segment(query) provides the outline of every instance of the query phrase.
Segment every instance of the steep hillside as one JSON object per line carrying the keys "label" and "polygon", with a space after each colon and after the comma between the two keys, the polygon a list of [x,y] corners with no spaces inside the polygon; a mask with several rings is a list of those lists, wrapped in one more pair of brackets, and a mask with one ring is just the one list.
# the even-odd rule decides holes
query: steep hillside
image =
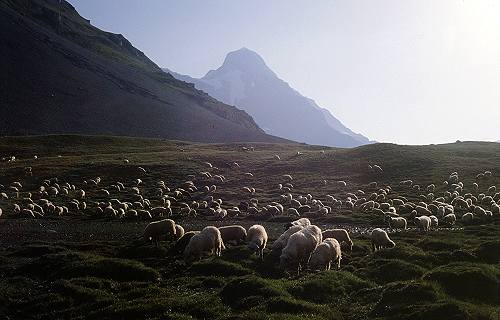
{"label": "steep hillside", "polygon": [[92,26],[89,21],[81,17],[68,2],[56,0],[0,0],[0,63],[2,67],[0,82],[1,102],[0,135],[9,135],[60,133],[103,134],[156,137],[207,142],[242,141],[280,141],[280,139],[266,135],[248,114],[241,110],[224,104],[197,90],[191,85],[177,80],[164,72],[121,35],[102,31]]}
{"label": "steep hillside", "polygon": [[260,127],[270,134],[305,143],[341,147],[352,147],[370,143],[369,139],[360,134],[355,133],[344,125],[327,110],[318,106],[313,100],[303,96],[275,74],[258,54],[245,48],[227,54],[223,64],[219,69],[209,71],[202,79],[197,79],[168,70],[164,69],[178,79],[195,84],[196,88],[206,92],[220,101],[242,108],[252,116]]}

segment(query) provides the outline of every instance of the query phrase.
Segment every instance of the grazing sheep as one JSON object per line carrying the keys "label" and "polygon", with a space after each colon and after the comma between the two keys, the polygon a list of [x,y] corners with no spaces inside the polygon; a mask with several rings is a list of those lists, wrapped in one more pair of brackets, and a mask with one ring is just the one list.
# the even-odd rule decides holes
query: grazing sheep
{"label": "grazing sheep", "polygon": [[431,219],[427,216],[420,216],[414,218],[414,224],[422,231],[429,231],[430,229],[431,223]]}
{"label": "grazing sheep", "polygon": [[218,227],[221,234],[222,239],[225,244],[232,242],[238,245],[244,242],[245,242],[247,236],[247,232],[245,228],[239,225],[232,225],[228,226]]}
{"label": "grazing sheep", "polygon": [[337,181],[337,186],[340,187],[346,187],[347,185],[348,184],[344,181]]}
{"label": "grazing sheep", "polygon": [[160,207],[157,207],[150,209],[150,213],[154,216],[158,217],[162,217],[167,216],[167,217],[172,215],[172,211],[171,208]]}
{"label": "grazing sheep", "polygon": [[496,204],[492,204],[491,209],[492,214],[500,214],[500,206]]}
{"label": "grazing sheep", "polygon": [[336,239],[339,243],[345,243],[349,246],[349,250],[352,251],[353,243],[353,242],[350,237],[348,231],[345,229],[327,229],[329,230],[325,230],[322,234],[322,238],[324,239],[328,238],[332,238]]}
{"label": "grazing sheep", "polygon": [[263,260],[263,252],[265,248],[267,243],[268,237],[267,233],[264,227],[260,225],[254,225],[249,228],[247,234],[248,248],[253,251]]}
{"label": "grazing sheep", "polygon": [[418,214],[423,215],[430,215],[428,216],[432,215],[432,212],[426,207],[421,205],[417,205],[419,206],[416,206],[414,210],[416,210]]}
{"label": "grazing sheep", "polygon": [[148,241],[152,240],[157,247],[159,240],[163,237],[169,237],[174,238],[176,234],[176,229],[174,220],[169,219],[165,219],[158,221],[149,223],[146,227],[143,233],[144,239]]}
{"label": "grazing sheep", "polygon": [[461,219],[464,224],[471,224],[473,222],[474,218],[474,214],[470,212],[468,212],[463,215]]}
{"label": "grazing sheep", "polygon": [[282,249],[286,246],[290,236],[296,232],[305,228],[301,225],[294,225],[288,229],[282,234],[278,237],[278,239],[274,241],[271,247],[273,257],[274,256],[279,256],[281,253]]}
{"label": "grazing sheep", "polygon": [[456,215],[453,213],[449,213],[443,217],[443,220],[447,225],[452,226],[455,224],[456,220]]}
{"label": "grazing sheep", "polygon": [[407,228],[407,221],[405,218],[401,217],[394,217],[388,216],[387,219],[388,224],[391,229],[399,229],[406,230]]}
{"label": "grazing sheep", "polygon": [[437,228],[439,224],[439,221],[437,217],[433,215],[429,216],[430,221],[431,219],[431,223],[430,227],[433,228]]}
{"label": "grazing sheep", "polygon": [[301,218],[297,220],[295,220],[291,222],[286,225],[285,226],[285,231],[293,226],[298,225],[304,227],[310,226],[311,224],[310,220],[307,218]]}
{"label": "grazing sheep", "polygon": [[493,195],[496,193],[496,186],[490,186],[488,189],[488,194]]}
{"label": "grazing sheep", "polygon": [[316,270],[330,270],[332,261],[337,264],[337,269],[340,269],[341,255],[341,248],[339,243],[336,239],[332,238],[326,238],[312,253],[309,264],[311,269]]}
{"label": "grazing sheep", "polygon": [[287,215],[297,217],[301,216],[300,215],[297,210],[298,209],[292,208],[288,208],[287,211]]}
{"label": "grazing sheep", "polygon": [[370,234],[370,238],[373,252],[374,252],[383,248],[392,248],[396,246],[395,242],[390,239],[386,231],[383,230],[379,228],[374,228]]}
{"label": "grazing sheep", "polygon": [[321,229],[314,225],[310,225],[298,231],[290,236],[286,246],[282,251],[280,258],[280,266],[286,269],[295,269],[299,275],[300,274],[300,270],[307,265],[311,254],[322,241],[322,236]]}
{"label": "grazing sheep", "polygon": [[200,233],[200,231],[189,231],[185,233],[184,234],[184,235],[177,240],[173,248],[173,251],[178,254],[183,253],[188,244],[193,236]]}
{"label": "grazing sheep", "polygon": [[176,232],[174,238],[177,241],[184,236],[185,232],[184,228],[181,225],[177,224],[176,223],[175,228]]}
{"label": "grazing sheep", "polygon": [[200,260],[202,256],[202,254],[207,252],[211,254],[215,254],[217,256],[221,256],[221,252],[224,247],[223,241],[219,229],[213,226],[207,226],[199,233],[192,236],[189,242],[184,251],[184,258],[186,262],[190,262]]}

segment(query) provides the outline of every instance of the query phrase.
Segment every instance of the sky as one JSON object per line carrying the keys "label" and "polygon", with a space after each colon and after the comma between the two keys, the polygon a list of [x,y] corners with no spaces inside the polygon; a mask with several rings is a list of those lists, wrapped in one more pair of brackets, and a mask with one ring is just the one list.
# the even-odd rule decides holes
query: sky
{"label": "sky", "polygon": [[201,78],[208,70],[219,68],[228,52],[246,47],[259,53],[274,72],[302,94],[315,100],[319,105],[328,109],[349,128],[379,142],[390,142],[402,144],[425,144],[472,140],[494,141],[500,138],[500,1],[490,0],[342,0],[132,0],[69,0],[83,16],[91,20],[92,24],[104,30],[122,34],[157,64],[183,74]]}

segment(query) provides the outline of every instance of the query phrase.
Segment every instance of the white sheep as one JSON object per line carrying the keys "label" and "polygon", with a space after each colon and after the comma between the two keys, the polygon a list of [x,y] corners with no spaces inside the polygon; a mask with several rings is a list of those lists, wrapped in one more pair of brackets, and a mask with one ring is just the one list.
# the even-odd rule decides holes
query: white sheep
{"label": "white sheep", "polygon": [[287,215],[290,216],[299,217],[300,215],[297,210],[298,209],[292,208],[288,208],[287,211]]}
{"label": "white sheep", "polygon": [[193,236],[200,233],[200,231],[187,231],[189,232],[185,232],[184,235],[177,240],[173,248],[173,251],[176,253],[183,253],[190,241]]}
{"label": "white sheep", "polygon": [[418,216],[420,217],[415,217],[414,220],[415,225],[421,230],[424,231],[429,231],[431,226],[432,221],[431,220],[428,216]]}
{"label": "white sheep", "polygon": [[291,235],[298,231],[303,229],[304,227],[301,225],[294,225],[288,229],[282,234],[278,237],[278,239],[274,241],[271,247],[272,253],[272,255],[276,256],[280,255],[283,248],[286,247],[288,241]]}
{"label": "white sheep", "polygon": [[396,246],[395,242],[390,239],[386,231],[383,230],[379,228],[374,228],[376,229],[373,229],[370,235],[371,245],[372,245],[372,249],[374,252],[381,249],[382,248],[392,248]]}
{"label": "white sheep", "polygon": [[337,181],[337,186],[340,187],[346,187],[347,185],[348,184],[344,181]]}
{"label": "white sheep", "polygon": [[463,215],[461,219],[464,224],[471,224],[473,222],[474,218],[474,214],[470,212],[468,212]]}
{"label": "white sheep", "polygon": [[143,237],[147,240],[152,240],[157,247],[159,241],[163,236],[170,237],[175,237],[176,233],[175,222],[170,219],[166,219],[158,221],[152,222],[147,225],[143,233]]}
{"label": "white sheep", "polygon": [[295,268],[298,275],[301,269],[306,266],[312,253],[322,241],[322,236],[321,229],[314,225],[310,225],[298,231],[290,236],[286,246],[282,251],[280,258],[280,266],[287,268]]}
{"label": "white sheep", "polygon": [[443,219],[448,225],[453,226],[457,220],[457,215],[456,217],[454,213],[449,213],[443,217]]}
{"label": "white sheep", "polygon": [[174,239],[177,241],[184,236],[185,232],[184,228],[181,225],[177,224],[176,223],[175,228],[176,231]]}
{"label": "white sheep", "polygon": [[339,243],[336,239],[332,238],[326,238],[313,252],[310,259],[309,265],[311,269],[316,270],[330,270],[332,261],[337,264],[337,269],[340,269],[340,264],[342,256],[341,252],[341,248]]}
{"label": "white sheep", "polygon": [[295,220],[289,223],[285,226],[285,230],[293,226],[298,225],[304,227],[310,226],[311,224],[310,220],[307,218],[301,218],[297,220]]}
{"label": "white sheep", "polygon": [[387,219],[389,226],[392,229],[399,229],[406,230],[407,228],[407,221],[405,218],[401,217],[394,217],[388,216]]}
{"label": "white sheep", "polygon": [[207,252],[211,254],[215,254],[217,256],[221,256],[222,249],[225,249],[224,244],[219,229],[213,226],[206,226],[200,233],[193,235],[189,242],[184,251],[184,258],[186,262],[190,262],[200,260],[202,256],[202,254]]}
{"label": "white sheep", "polygon": [[349,250],[352,251],[353,243],[353,242],[350,237],[348,231],[345,229],[327,229],[329,230],[325,230],[322,234],[322,238],[324,239],[328,238],[332,238],[336,239],[339,243],[345,243],[349,246]]}
{"label": "white sheep", "polygon": [[430,227],[433,228],[437,228],[439,224],[439,220],[436,216],[433,215],[429,216],[429,217],[431,221],[431,223]]}
{"label": "white sheep", "polygon": [[247,236],[247,232],[245,228],[239,225],[229,225],[231,226],[227,226],[219,227],[219,230],[224,243],[226,244],[230,242],[234,242],[237,245],[242,243],[245,242]]}
{"label": "white sheep", "polygon": [[247,234],[248,248],[253,251],[256,252],[259,257],[263,260],[263,252],[265,248],[267,243],[268,237],[267,233],[265,229],[262,225],[254,225],[249,228]]}

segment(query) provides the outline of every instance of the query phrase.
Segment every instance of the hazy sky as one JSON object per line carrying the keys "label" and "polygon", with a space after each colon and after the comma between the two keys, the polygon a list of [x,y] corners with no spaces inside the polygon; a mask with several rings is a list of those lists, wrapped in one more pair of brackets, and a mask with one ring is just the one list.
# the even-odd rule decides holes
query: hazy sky
{"label": "hazy sky", "polygon": [[121,33],[159,65],[184,74],[198,77],[220,66],[227,52],[246,47],[258,52],[278,75],[301,93],[313,99],[320,105],[327,108],[350,128],[378,141],[411,144],[420,144],[450,142],[457,140],[500,140],[500,0],[382,0],[378,1],[284,0],[69,0],[83,16],[91,20],[92,24],[107,31]]}

